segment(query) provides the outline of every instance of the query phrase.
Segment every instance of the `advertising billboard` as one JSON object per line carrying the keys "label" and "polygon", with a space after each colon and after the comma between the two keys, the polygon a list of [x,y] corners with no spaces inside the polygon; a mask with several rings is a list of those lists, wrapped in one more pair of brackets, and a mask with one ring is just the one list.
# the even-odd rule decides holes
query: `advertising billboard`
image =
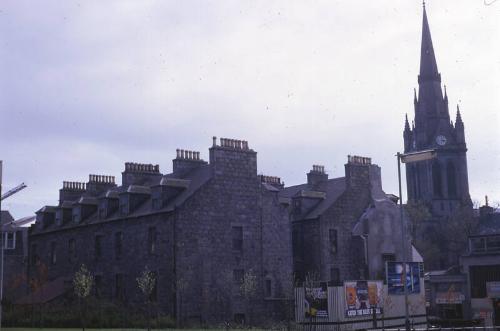
{"label": "advertising billboard", "polygon": [[305,287],[305,303],[304,301],[305,309],[305,318],[316,317],[328,317],[328,308],[327,287],[326,283],[322,283],[320,287],[309,288]]}
{"label": "advertising billboard", "polygon": [[[404,290],[403,263],[399,262],[394,262],[390,261],[392,262],[387,262],[386,269],[387,284],[388,288],[388,293],[392,295],[404,295]],[[423,264],[416,262],[407,262],[406,265],[406,274],[408,294],[413,294],[420,293],[420,278],[423,273]]]}
{"label": "advertising billboard", "polygon": [[382,313],[382,293],[383,285],[381,281],[345,281],[344,285],[346,300],[346,316],[349,317],[363,316]]}

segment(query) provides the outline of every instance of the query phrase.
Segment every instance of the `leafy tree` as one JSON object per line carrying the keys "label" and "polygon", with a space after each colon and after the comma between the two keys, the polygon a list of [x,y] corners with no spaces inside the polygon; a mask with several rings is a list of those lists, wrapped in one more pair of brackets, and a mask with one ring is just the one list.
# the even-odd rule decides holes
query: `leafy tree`
{"label": "leafy tree", "polygon": [[79,300],[80,315],[81,317],[82,329],[85,330],[85,324],[86,302],[91,292],[93,286],[94,280],[93,276],[83,263],[75,274],[73,280],[74,291]]}
{"label": "leafy tree", "polygon": [[146,266],[140,277],[136,279],[138,286],[145,298],[147,305],[147,323],[148,323],[147,327],[148,331],[151,330],[151,305],[153,298],[153,291],[155,290],[157,278],[154,272],[150,271],[148,267]]}
{"label": "leafy tree", "polygon": [[466,251],[468,242],[468,238],[472,233],[477,224],[477,220],[474,215],[471,206],[465,205],[456,209],[454,213],[443,223],[443,232],[445,239],[446,249],[453,263],[458,263],[458,257]]}
{"label": "leafy tree", "polygon": [[432,216],[429,210],[425,204],[421,201],[417,200],[409,200],[405,206],[405,210],[410,219],[410,232],[414,241],[417,237],[417,234],[422,230],[423,224],[426,221],[430,220]]}

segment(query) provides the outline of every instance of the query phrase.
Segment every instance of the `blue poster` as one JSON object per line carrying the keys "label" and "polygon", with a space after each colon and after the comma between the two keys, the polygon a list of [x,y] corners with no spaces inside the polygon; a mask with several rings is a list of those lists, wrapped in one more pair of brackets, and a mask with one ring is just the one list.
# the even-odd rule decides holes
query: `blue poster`
{"label": "blue poster", "polygon": [[[403,263],[399,262],[387,262],[386,271],[387,277],[388,293],[395,295],[404,295],[404,290]],[[420,276],[423,271],[421,263],[415,262],[407,262],[406,265],[407,284],[408,294],[420,293]]]}

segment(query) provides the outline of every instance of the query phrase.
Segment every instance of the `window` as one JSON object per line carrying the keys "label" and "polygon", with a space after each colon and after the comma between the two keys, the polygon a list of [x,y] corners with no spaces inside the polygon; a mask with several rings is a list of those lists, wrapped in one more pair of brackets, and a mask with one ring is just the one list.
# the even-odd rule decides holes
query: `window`
{"label": "window", "polygon": [[486,250],[486,243],[485,238],[472,238],[471,241],[471,250],[474,252],[485,252]]}
{"label": "window", "polygon": [[492,252],[496,252],[500,251],[500,236],[491,236],[493,237],[488,237],[486,240],[487,247],[487,251]]}
{"label": "window", "polygon": [[107,204],[105,200],[103,200],[100,202],[99,209],[99,218],[101,219],[105,219],[107,215]]}
{"label": "window", "polygon": [[153,209],[156,210],[161,209],[162,205],[162,200],[159,198],[153,198],[152,201]]}
{"label": "window", "polygon": [[330,268],[330,285],[336,286],[339,285],[340,281],[340,272],[338,268]]}
{"label": "window", "polygon": [[124,300],[125,295],[124,290],[124,275],[122,274],[116,274],[115,277],[115,299],[120,300]]}
{"label": "window", "polygon": [[455,168],[455,167],[451,161],[449,161],[447,165],[447,176],[448,192],[448,196],[453,198],[457,196],[456,173]]}
{"label": "window", "polygon": [[239,284],[243,283],[244,277],[244,270],[242,269],[234,269],[233,272],[233,280],[235,284]]}
{"label": "window", "polygon": [[242,226],[233,226],[232,229],[232,246],[233,250],[235,250],[242,251],[243,245],[243,230]]}
{"label": "window", "polygon": [[102,256],[102,240],[103,236],[102,235],[98,235],[95,237],[94,250],[94,256],[96,260],[101,258]]}
{"label": "window", "polygon": [[56,252],[57,248],[56,242],[52,242],[51,245],[50,252],[50,260],[52,265],[55,265],[57,261],[57,256]]}
{"label": "window", "polygon": [[150,254],[154,254],[156,250],[156,238],[157,236],[155,227],[150,227],[148,230],[148,253]]}
{"label": "window", "polygon": [[32,244],[31,247],[31,265],[36,265],[38,261],[39,258],[37,254],[37,246],[36,244]]}
{"label": "window", "polygon": [[245,314],[243,313],[237,313],[235,314],[234,315],[234,322],[238,324],[245,324]]}
{"label": "window", "polygon": [[127,215],[129,211],[128,204],[129,206],[128,195],[126,194],[122,194],[119,199],[120,203],[120,214],[123,215]]}
{"label": "window", "polygon": [[75,239],[70,239],[68,242],[68,257],[69,262],[74,262],[76,259],[76,246]]}
{"label": "window", "polygon": [[329,229],[329,235],[330,247],[331,253],[336,254],[337,252],[337,230],[335,229]]}
{"label": "window", "polygon": [[158,297],[157,293],[158,291],[158,274],[157,272],[153,272],[154,282],[154,286],[150,296],[150,300],[153,302],[156,302]]}
{"label": "window", "polygon": [[100,275],[95,275],[94,278],[94,286],[95,296],[96,298],[100,298],[102,295],[102,276]]}
{"label": "window", "polygon": [[4,248],[7,249],[15,249],[16,237],[16,232],[5,232],[4,235]]}
{"label": "window", "polygon": [[432,170],[433,186],[433,191],[435,196],[442,197],[442,182],[441,167],[438,161],[433,162]]}
{"label": "window", "polygon": [[480,266],[470,266],[469,268],[471,292],[471,298],[486,298],[486,282],[498,281],[500,278],[500,265],[496,265]]}
{"label": "window", "polygon": [[272,297],[272,280],[270,279],[266,279],[265,282],[265,296],[268,297]]}
{"label": "window", "polygon": [[122,255],[122,246],[123,236],[122,232],[119,232],[115,233],[115,239],[114,243],[115,253],[115,257],[116,259],[120,259]]}

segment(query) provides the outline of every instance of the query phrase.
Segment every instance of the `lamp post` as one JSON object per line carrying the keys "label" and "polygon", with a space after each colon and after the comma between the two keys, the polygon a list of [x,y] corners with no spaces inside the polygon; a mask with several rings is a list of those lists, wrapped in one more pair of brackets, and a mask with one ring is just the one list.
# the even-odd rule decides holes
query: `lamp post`
{"label": "lamp post", "polygon": [[400,215],[402,238],[402,253],[403,259],[402,263],[403,267],[403,285],[404,289],[405,311],[405,327],[406,331],[410,331],[409,310],[408,298],[407,277],[407,259],[406,232],[406,224],[404,221],[404,214],[402,193],[401,182],[401,163],[410,163],[424,161],[429,160],[435,158],[437,154],[436,150],[430,149],[432,150],[423,150],[421,151],[403,154],[398,152],[396,155],[397,156],[398,170],[399,197],[400,211]]}

